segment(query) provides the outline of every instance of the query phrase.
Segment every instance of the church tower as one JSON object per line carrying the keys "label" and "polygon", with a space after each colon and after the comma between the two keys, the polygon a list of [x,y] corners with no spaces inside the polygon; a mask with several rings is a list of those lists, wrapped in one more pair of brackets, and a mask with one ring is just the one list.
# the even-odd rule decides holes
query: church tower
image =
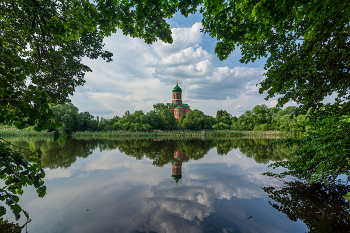
{"label": "church tower", "polygon": [[180,119],[182,115],[186,115],[190,110],[190,106],[189,108],[188,104],[183,104],[182,101],[182,90],[178,85],[178,79],[176,85],[172,90],[172,103],[167,103],[167,106],[168,108],[173,110],[174,112],[175,119],[180,120]]}
{"label": "church tower", "polygon": [[178,85],[178,81],[177,79],[177,83],[176,85],[172,90],[172,103],[182,103],[182,90]]}

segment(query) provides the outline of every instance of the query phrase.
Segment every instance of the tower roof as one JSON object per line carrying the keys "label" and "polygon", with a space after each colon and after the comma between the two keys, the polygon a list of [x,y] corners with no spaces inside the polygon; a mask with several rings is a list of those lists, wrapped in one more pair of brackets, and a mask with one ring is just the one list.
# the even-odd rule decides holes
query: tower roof
{"label": "tower roof", "polygon": [[177,83],[176,85],[172,90],[172,92],[182,92],[182,90],[178,85]]}
{"label": "tower roof", "polygon": [[182,175],[172,175],[172,177],[176,182],[177,184],[178,180],[180,180],[182,177]]}

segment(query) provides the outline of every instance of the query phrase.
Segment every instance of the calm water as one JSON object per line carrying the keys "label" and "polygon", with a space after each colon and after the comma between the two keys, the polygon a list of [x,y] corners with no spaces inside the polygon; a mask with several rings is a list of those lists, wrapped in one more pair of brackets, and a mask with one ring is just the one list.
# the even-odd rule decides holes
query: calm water
{"label": "calm water", "polygon": [[[48,194],[43,198],[38,198],[34,188],[30,187],[26,189],[19,203],[30,215],[32,221],[28,226],[28,231],[38,233],[61,232],[69,233],[78,232],[253,232],[306,232],[318,225],[319,218],[305,212],[306,217],[300,217],[305,209],[298,212],[288,205],[292,202],[283,202],[293,195],[287,192],[277,194],[272,187],[283,186],[281,182],[260,174],[271,169],[267,167],[273,161],[288,159],[291,150],[269,146],[270,141],[261,139],[239,139],[228,141],[205,141],[201,140],[177,141],[126,140],[122,141],[104,140],[79,140],[69,139],[64,145],[44,139],[11,139],[13,144],[43,153],[42,164],[46,172],[45,182]],[[310,200],[297,197],[297,203],[293,206],[311,205]],[[331,228],[337,222],[331,222],[320,229]],[[283,200],[269,197],[269,193],[273,197],[289,197]],[[12,213],[6,216],[12,221]],[[24,221],[24,215],[20,220]]]}

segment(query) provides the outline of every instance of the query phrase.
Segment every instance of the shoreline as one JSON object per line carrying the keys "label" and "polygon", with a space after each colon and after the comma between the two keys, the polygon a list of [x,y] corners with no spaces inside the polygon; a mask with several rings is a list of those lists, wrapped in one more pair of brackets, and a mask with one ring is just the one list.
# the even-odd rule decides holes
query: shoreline
{"label": "shoreline", "polygon": [[[192,131],[186,130],[182,131],[180,130],[166,131],[138,132],[133,132],[118,130],[120,131],[99,131],[93,132],[89,131],[81,132],[76,132],[68,136],[75,138],[80,138],[84,139],[91,138],[135,138],[149,138],[153,139],[166,138],[200,138],[215,139],[219,137],[228,138],[256,138],[277,139],[289,137],[294,137],[301,136],[302,133],[287,132],[275,131],[245,131],[223,130],[206,130]],[[48,138],[53,137],[53,132],[49,133],[45,131],[40,132],[34,131],[23,130],[13,129],[5,129],[7,130],[0,129],[0,137],[44,137]]]}

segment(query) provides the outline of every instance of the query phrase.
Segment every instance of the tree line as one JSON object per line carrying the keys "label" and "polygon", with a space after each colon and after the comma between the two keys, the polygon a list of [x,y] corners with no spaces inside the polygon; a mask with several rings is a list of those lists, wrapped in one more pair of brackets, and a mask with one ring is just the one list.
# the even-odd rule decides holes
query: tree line
{"label": "tree line", "polygon": [[138,110],[133,113],[126,111],[122,117],[115,116],[111,119],[96,117],[92,116],[89,112],[79,112],[78,108],[71,103],[52,106],[51,108],[55,115],[56,120],[61,123],[62,130],[69,134],[79,131],[97,131],[120,130],[136,132],[137,131],[169,130],[230,130],[243,131],[265,131],[272,130],[288,132],[304,132],[305,128],[303,124],[307,119],[306,115],[293,116],[297,107],[289,107],[282,109],[277,107],[269,108],[265,105],[257,105],[251,110],[247,111],[239,117],[233,116],[225,110],[218,110],[215,118],[210,116],[197,109],[192,110],[185,115],[181,116],[180,122],[176,120],[172,110],[168,109],[165,104],[161,103],[153,105],[153,109],[145,114],[142,110]]}

